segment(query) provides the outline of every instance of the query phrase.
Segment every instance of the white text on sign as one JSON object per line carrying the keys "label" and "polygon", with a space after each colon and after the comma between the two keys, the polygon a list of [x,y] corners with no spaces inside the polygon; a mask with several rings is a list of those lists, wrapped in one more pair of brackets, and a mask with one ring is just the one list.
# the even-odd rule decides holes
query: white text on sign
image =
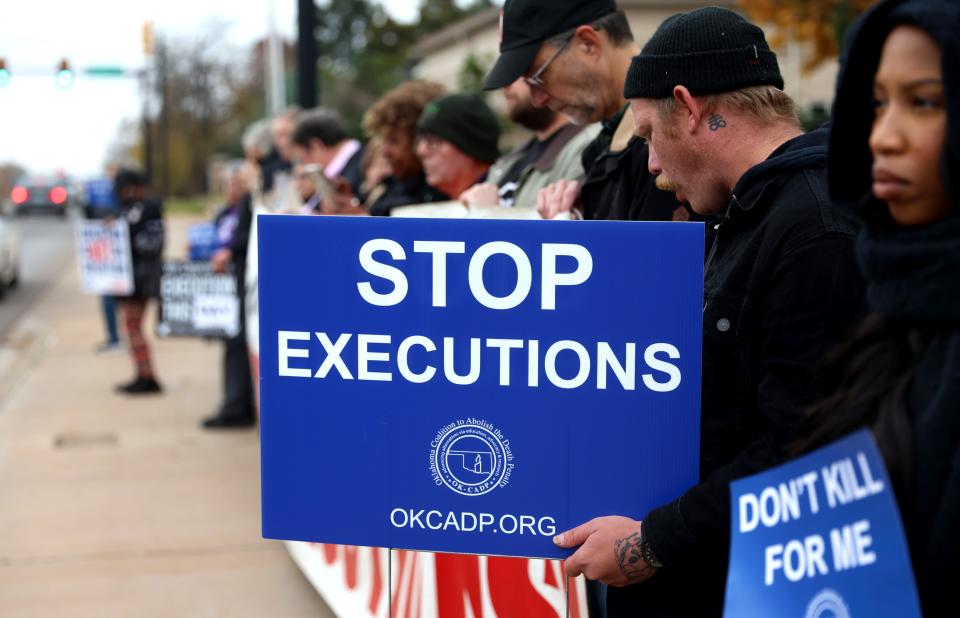
{"label": "white text on sign", "polygon": [[[834,509],[880,494],[886,489],[885,485],[871,469],[865,454],[861,452],[854,458],[846,458],[777,485],[764,488],[759,494],[747,493],[740,496],[738,504],[738,527],[741,534],[749,533],[761,526],[768,528],[800,519],[806,514],[815,515],[823,508]],[[869,520],[861,519],[846,525],[832,529],[827,536],[817,534],[768,546],[765,550],[764,582],[767,587],[773,585],[779,572],[791,582],[828,574],[831,570],[839,572],[876,563],[877,555],[871,548],[873,544]]]}

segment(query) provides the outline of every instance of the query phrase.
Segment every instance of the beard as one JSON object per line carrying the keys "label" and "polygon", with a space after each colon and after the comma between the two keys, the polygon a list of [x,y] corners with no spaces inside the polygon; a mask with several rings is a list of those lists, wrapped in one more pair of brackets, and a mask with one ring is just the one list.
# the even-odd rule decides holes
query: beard
{"label": "beard", "polygon": [[563,114],[575,125],[583,127],[592,124],[595,113],[595,107],[584,104],[574,104],[570,105],[565,105],[557,111]]}
{"label": "beard", "polygon": [[556,117],[556,112],[548,108],[536,108],[528,101],[517,106],[510,110],[509,115],[511,120],[534,132],[541,131],[549,127]]}

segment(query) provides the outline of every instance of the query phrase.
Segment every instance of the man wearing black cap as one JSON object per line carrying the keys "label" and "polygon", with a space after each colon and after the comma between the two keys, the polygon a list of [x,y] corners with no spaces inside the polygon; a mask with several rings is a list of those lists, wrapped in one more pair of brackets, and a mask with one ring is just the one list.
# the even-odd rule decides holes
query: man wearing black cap
{"label": "man wearing black cap", "polygon": [[418,135],[416,153],[421,160],[428,184],[453,199],[475,184],[484,180],[491,165],[499,157],[498,142],[500,134],[499,124],[495,115],[480,95],[463,93],[445,96],[427,104],[417,124]]}
{"label": "man wearing black cap", "polygon": [[728,557],[730,522],[729,482],[781,462],[804,408],[819,394],[817,370],[825,353],[848,337],[863,311],[863,283],[854,259],[856,224],[852,214],[832,205],[825,185],[826,130],[802,135],[793,101],[784,92],[776,57],[769,49],[762,31],[730,10],[712,7],[668,18],[632,63],[624,90],[636,118],[638,135],[649,143],[649,166],[661,188],[672,190],[702,216],[714,217],[712,246],[706,266],[705,285],[701,427],[701,482],[675,501],[646,513],[630,513],[625,517],[601,517],[556,537],[562,547],[582,546],[566,563],[568,572],[611,583],[606,599],[609,616],[715,616],[721,613]]}
{"label": "man wearing black cap", "polygon": [[586,219],[668,220],[687,217],[687,211],[670,196],[656,189],[646,166],[646,148],[642,141],[633,139],[634,127],[623,93],[624,81],[632,56],[639,52],[624,13],[618,10],[614,0],[506,0],[502,16],[500,56],[483,84],[486,89],[503,88],[522,76],[531,88],[532,101],[536,107],[548,107],[567,116],[580,125],[603,121],[603,128],[597,139],[583,152],[583,164],[586,174],[584,181],[565,180],[544,189],[537,200],[542,217],[550,218],[575,206]]}

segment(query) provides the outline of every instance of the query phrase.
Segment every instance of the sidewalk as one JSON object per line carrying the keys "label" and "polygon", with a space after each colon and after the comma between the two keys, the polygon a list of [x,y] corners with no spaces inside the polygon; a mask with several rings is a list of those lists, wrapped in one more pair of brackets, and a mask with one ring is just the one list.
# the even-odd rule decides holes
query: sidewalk
{"label": "sidewalk", "polygon": [[[80,293],[76,268],[72,266],[30,313],[27,330],[33,343],[5,372],[17,381],[0,388],[0,617],[205,617],[222,616],[333,617],[279,543],[260,539],[259,448],[257,432],[213,433],[199,430],[198,421],[215,410],[219,397],[221,345],[195,340],[154,341],[155,364],[166,393],[156,398],[130,399],[113,394],[113,386],[133,375],[126,353],[98,356],[91,350],[103,337],[97,299]],[[171,219],[169,245],[175,254],[183,252],[186,219]]]}

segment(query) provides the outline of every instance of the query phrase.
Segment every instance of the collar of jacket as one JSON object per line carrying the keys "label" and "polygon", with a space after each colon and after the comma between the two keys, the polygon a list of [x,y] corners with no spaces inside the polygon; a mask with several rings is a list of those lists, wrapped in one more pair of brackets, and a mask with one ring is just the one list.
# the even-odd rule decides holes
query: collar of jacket
{"label": "collar of jacket", "polygon": [[805,169],[825,167],[826,162],[829,127],[825,124],[824,127],[789,140],[776,149],[767,159],[747,170],[737,183],[720,223],[741,219],[751,212],[755,216],[762,216],[770,200],[766,199],[769,194],[777,192],[790,178],[795,172]]}
{"label": "collar of jacket", "polygon": [[613,153],[621,152],[627,149],[636,132],[636,127],[634,118],[631,107],[627,106],[622,112],[622,116],[612,137],[609,150]]}
{"label": "collar of jacket", "polygon": [[538,159],[532,165],[533,169],[542,172],[546,172],[552,169],[556,163],[561,153],[568,143],[585,128],[571,123],[561,128],[552,135],[547,138],[550,141],[547,147]]}

